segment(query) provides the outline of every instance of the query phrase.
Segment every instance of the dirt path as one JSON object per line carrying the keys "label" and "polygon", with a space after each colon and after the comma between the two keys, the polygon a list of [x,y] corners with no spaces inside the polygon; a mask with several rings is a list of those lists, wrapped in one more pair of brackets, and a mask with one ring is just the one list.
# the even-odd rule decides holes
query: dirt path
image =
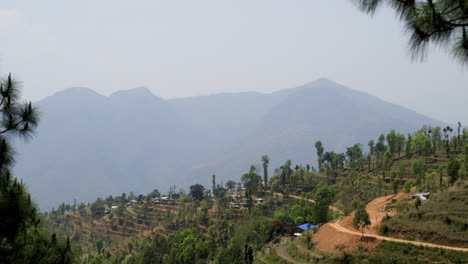
{"label": "dirt path", "polygon": [[[373,237],[377,239],[401,243],[407,243],[419,246],[438,248],[451,250],[468,252],[468,248],[453,247],[435,244],[430,243],[422,242],[407,240],[400,239],[383,236],[372,234],[365,234],[366,237]],[[352,231],[342,226],[338,223],[330,223],[329,225],[339,231],[345,233],[354,235],[361,236],[361,232]]]}

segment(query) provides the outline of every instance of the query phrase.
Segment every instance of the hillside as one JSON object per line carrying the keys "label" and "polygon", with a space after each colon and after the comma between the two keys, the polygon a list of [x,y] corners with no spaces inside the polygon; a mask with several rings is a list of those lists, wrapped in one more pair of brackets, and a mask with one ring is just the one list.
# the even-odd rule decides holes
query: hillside
{"label": "hillside", "polygon": [[24,179],[41,208],[50,208],[61,202],[90,201],[103,194],[117,194],[131,190],[137,193],[148,192],[154,188],[168,189],[172,184],[184,188],[196,182],[208,184],[210,175],[216,174],[222,182],[236,178],[253,163],[259,163],[260,155],[267,154],[271,157],[271,172],[286,160],[291,159],[298,164],[311,164],[316,167],[315,141],[320,138],[328,150],[342,151],[348,146],[357,142],[365,144],[367,139],[394,128],[406,134],[426,124],[436,125],[441,123],[409,110],[383,101],[370,95],[350,89],[328,80],[322,79],[302,86],[269,94],[251,93],[225,94],[166,100],[153,95],[146,87],[117,92],[107,97],[98,94],[87,88],[72,88],[46,98],[38,103],[43,116],[35,140],[18,146],[19,156],[15,173]]}
{"label": "hillside", "polygon": [[[94,263],[148,263],[165,261],[171,263],[306,263],[313,261],[323,263],[442,263],[462,263],[468,256],[468,231],[466,224],[468,176],[466,166],[468,162],[468,129],[459,136],[455,134],[438,135],[439,127],[424,127],[404,139],[405,150],[402,154],[397,151],[399,143],[392,142],[393,135],[402,135],[392,130],[378,141],[376,149],[368,153],[347,151],[343,163],[331,163],[322,158],[322,171],[314,171],[302,166],[290,167],[293,163],[286,163],[270,177],[266,185],[261,184],[261,178],[254,167],[240,178],[241,183],[233,182],[220,186],[213,177],[213,196],[201,185],[192,185],[189,192],[172,188],[166,195],[156,190],[146,195],[123,194],[115,197],[99,198],[91,204],[61,204],[58,209],[43,215],[52,230],[71,238],[81,259]],[[355,227],[356,208],[364,208],[369,217],[369,226],[363,229]],[[419,203],[409,196],[421,192],[430,192],[429,199]],[[308,222],[318,226],[307,231],[301,232],[296,226]],[[326,148],[325,153],[339,157],[342,153],[330,152]],[[361,146],[354,145],[353,151]]]}

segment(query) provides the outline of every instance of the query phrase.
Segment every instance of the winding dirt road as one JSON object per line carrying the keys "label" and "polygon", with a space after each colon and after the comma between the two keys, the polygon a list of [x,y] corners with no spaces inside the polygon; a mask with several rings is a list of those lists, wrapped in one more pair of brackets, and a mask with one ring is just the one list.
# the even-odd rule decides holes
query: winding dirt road
{"label": "winding dirt road", "polygon": [[[451,250],[468,252],[468,248],[454,247],[435,244],[430,243],[422,242],[407,240],[400,239],[383,236],[371,234],[367,234],[364,236],[369,237],[373,237],[377,239],[401,243],[407,243],[419,246],[431,247],[445,249]],[[354,235],[361,236],[361,233],[359,232],[352,231],[342,226],[338,223],[329,223],[330,226],[341,232]]]}
{"label": "winding dirt road", "polygon": [[[372,221],[373,231],[376,232],[372,234],[366,233],[365,236],[367,237],[371,237],[375,238],[379,240],[383,240],[401,243],[406,243],[415,245],[420,246],[430,247],[451,250],[468,252],[468,248],[446,246],[442,245],[423,242],[408,240],[401,239],[383,236],[376,234],[381,221],[386,212],[377,212],[376,209],[380,207],[386,203],[394,198],[399,198],[407,195],[401,194],[396,195],[390,195],[382,197],[377,198],[370,202],[366,207]],[[341,232],[353,235],[361,236],[361,233],[356,231],[351,230],[339,224],[344,221],[346,220],[342,218],[342,221],[335,223],[330,223],[326,224],[329,225],[338,231]],[[300,196],[290,195],[290,197],[297,199],[304,199],[311,202],[315,202],[314,200],[305,198]],[[336,211],[341,211],[337,208],[330,205],[330,209]]]}

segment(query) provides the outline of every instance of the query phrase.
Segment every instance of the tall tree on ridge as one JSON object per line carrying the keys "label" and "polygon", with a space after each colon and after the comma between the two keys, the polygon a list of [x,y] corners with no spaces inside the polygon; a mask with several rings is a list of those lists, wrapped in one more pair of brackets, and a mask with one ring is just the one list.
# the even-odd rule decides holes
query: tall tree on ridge
{"label": "tall tree on ridge", "polygon": [[322,157],[324,152],[324,148],[321,141],[320,140],[315,142],[315,146],[317,151],[318,161],[318,166],[320,172],[322,169]]}
{"label": "tall tree on ridge", "polygon": [[269,156],[267,155],[263,155],[262,158],[262,162],[264,177],[264,183],[265,187],[266,187],[268,180],[268,168],[270,160]]}

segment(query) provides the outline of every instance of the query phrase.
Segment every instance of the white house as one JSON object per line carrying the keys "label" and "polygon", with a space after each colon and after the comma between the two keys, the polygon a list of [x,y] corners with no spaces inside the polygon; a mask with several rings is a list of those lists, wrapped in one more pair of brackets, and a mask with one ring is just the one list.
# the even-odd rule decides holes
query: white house
{"label": "white house", "polygon": [[422,200],[428,200],[430,195],[430,193],[428,192],[424,193],[418,193],[412,194],[410,197],[414,200],[418,198],[416,197],[419,197],[421,201]]}

